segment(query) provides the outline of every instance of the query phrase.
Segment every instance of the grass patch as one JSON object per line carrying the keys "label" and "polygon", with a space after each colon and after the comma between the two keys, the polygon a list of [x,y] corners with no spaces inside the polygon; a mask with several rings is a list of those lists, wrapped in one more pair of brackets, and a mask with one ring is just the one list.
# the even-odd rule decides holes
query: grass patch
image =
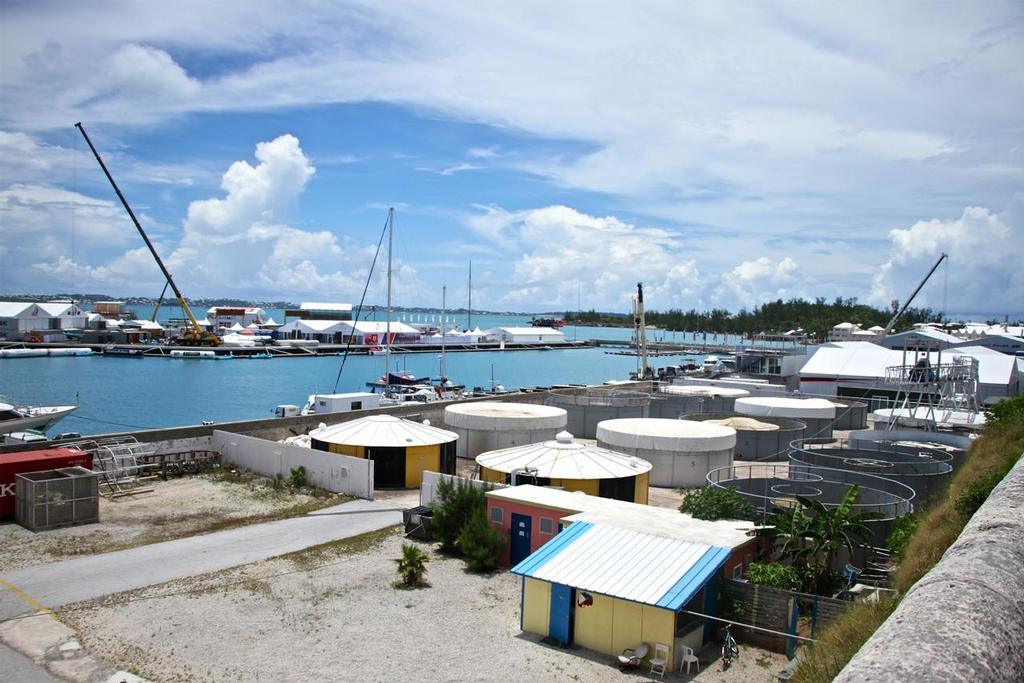
{"label": "grass patch", "polygon": [[[953,479],[945,496],[936,499],[931,507],[920,512],[919,521],[901,554],[902,559],[892,580],[898,596],[903,595],[940,560],[945,551],[954,543],[969,519],[964,510],[975,511],[994,487],[1014,465],[1024,450],[1024,422],[1014,413],[1012,419],[997,419],[986,428],[982,436],[972,444],[966,461]],[[824,631],[818,642],[808,650],[794,674],[792,681],[803,683],[826,683],[833,679],[898,605],[899,596],[873,604],[861,603],[850,609]],[[1012,401],[1024,404],[1024,396]]]}
{"label": "grass patch", "polygon": [[889,616],[899,602],[896,598],[883,599],[876,603],[860,602],[849,609],[844,615],[823,631],[818,641],[806,653],[795,673],[792,680],[800,683],[829,683],[861,647]]}
{"label": "grass patch", "polygon": [[403,525],[394,525],[348,538],[327,542],[272,558],[290,561],[298,568],[306,570],[311,570],[330,562],[343,555],[349,555],[361,553],[377,548],[387,540],[403,530]]}

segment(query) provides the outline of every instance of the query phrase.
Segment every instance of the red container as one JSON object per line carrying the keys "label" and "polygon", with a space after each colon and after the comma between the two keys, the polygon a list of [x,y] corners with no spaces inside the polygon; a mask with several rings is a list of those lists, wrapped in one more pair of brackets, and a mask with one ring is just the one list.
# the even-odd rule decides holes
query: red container
{"label": "red container", "polygon": [[20,473],[41,471],[74,466],[80,466],[91,469],[92,465],[92,454],[80,450],[71,448],[53,448],[44,450],[25,451],[16,453],[0,454],[0,519],[15,517],[15,475]]}

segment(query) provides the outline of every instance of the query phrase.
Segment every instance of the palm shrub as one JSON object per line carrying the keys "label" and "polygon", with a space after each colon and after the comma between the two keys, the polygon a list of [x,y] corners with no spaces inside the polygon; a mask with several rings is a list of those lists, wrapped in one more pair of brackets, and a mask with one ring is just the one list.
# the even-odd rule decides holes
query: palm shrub
{"label": "palm shrub", "polygon": [[489,525],[485,510],[477,509],[472,513],[458,536],[457,544],[459,549],[465,556],[470,570],[474,572],[486,572],[496,568],[504,551],[506,543],[504,534]]}
{"label": "palm shrub", "polygon": [[426,563],[430,560],[427,556],[418,546],[408,543],[402,543],[402,557],[393,560],[397,565],[397,571],[404,586],[409,587],[415,587],[422,584],[426,571]]}
{"label": "palm shrub", "polygon": [[302,488],[306,483],[307,471],[305,467],[300,465],[299,467],[290,469],[289,479],[289,483],[292,488]]}
{"label": "palm shrub", "polygon": [[458,478],[454,483],[450,480],[442,478],[436,488],[434,501],[431,505],[433,512],[431,523],[432,532],[439,541],[441,551],[450,554],[458,552],[458,537],[476,509],[486,514],[486,491]]}

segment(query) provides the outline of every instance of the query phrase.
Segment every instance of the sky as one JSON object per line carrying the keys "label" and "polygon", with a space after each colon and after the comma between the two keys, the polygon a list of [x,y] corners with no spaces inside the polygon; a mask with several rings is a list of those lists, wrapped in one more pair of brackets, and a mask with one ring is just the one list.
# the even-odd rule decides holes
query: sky
{"label": "sky", "polygon": [[[390,207],[395,207],[393,299],[398,306],[439,306],[444,285],[450,306],[466,305],[471,260],[474,307],[496,311],[627,310],[639,280],[649,309],[746,309],[776,298],[851,297],[882,307],[906,297],[942,251],[950,257],[915,302],[955,316],[1019,318],[1024,315],[1024,9],[1020,2],[741,2],[215,2],[59,2],[7,0],[0,4],[0,293],[96,292],[119,296],[158,296],[164,280],[74,125],[81,121],[187,297],[358,302]],[[386,266],[383,251],[366,295],[368,303],[384,303]]]}

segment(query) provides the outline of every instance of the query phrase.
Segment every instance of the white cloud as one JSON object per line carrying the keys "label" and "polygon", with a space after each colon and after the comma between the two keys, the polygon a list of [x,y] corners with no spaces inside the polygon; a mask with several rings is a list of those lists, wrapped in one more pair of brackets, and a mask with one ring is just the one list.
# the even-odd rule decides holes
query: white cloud
{"label": "white cloud", "polygon": [[[595,217],[565,206],[550,206],[544,208],[512,213],[493,207],[484,207],[486,212],[480,215],[477,228],[489,225],[496,226],[502,235],[501,239],[513,243],[518,254],[507,290],[495,298],[505,305],[574,308],[581,284],[583,305],[627,311],[638,281],[644,282],[648,307],[662,310],[670,308],[748,307],[788,294],[792,287],[800,285],[797,262],[787,257],[777,261],[766,257],[742,262],[724,274],[702,273],[697,260],[690,256],[677,232],[658,227],[638,227],[613,216]],[[498,291],[503,283],[496,282],[491,285]]]}
{"label": "white cloud", "polygon": [[948,263],[935,273],[913,304],[941,310],[945,302],[948,314],[1019,315],[1024,287],[1024,214],[1024,195],[1018,193],[1003,212],[997,214],[984,207],[967,207],[959,218],[922,220],[906,228],[893,229],[890,233],[891,246],[888,260],[880,267],[874,280],[870,300],[879,305],[886,305],[893,299],[905,299],[943,251],[949,255]]}

